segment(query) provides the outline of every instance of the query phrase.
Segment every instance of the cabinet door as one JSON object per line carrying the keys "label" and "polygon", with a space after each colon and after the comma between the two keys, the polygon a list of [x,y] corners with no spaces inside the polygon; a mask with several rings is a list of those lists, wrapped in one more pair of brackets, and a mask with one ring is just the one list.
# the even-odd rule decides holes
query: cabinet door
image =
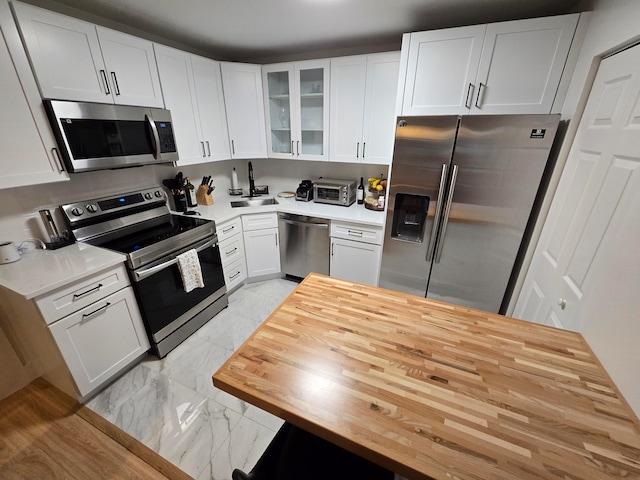
{"label": "cabinet door", "polygon": [[477,79],[477,90],[470,113],[483,114],[539,113],[544,114],[550,113],[571,44],[579,16],[578,14],[488,24]]}
{"label": "cabinet door", "polygon": [[295,130],[300,133],[296,139],[295,150],[296,158],[311,160],[324,160],[328,159],[329,105],[330,85],[329,72],[330,60],[314,60],[313,61],[299,62],[294,64],[295,81],[294,85],[297,104],[296,114],[293,120],[297,120]]}
{"label": "cabinet door", "polygon": [[201,57],[192,55],[191,60],[202,134],[202,141],[205,147],[207,161],[213,161],[230,159],[229,141],[220,67],[218,62]]}
{"label": "cabinet door", "polygon": [[381,246],[366,243],[347,240],[331,237],[330,276],[346,280],[377,286],[380,272]]}
{"label": "cabinet door", "polygon": [[39,86],[43,98],[109,103],[113,102],[111,91],[106,83],[107,73],[102,56],[95,26],[89,23],[25,4],[13,2],[13,6],[18,22]]}
{"label": "cabinet door", "polygon": [[[367,66],[365,96],[365,104],[363,122],[362,151],[360,159],[364,163],[390,164],[392,159],[395,136],[396,119],[395,112],[396,95],[398,84],[400,57],[399,51],[390,53],[376,54],[367,56]],[[332,98],[335,93],[332,88]]]}
{"label": "cabinet door", "polygon": [[[364,146],[363,137],[363,130],[365,103],[365,94],[367,67],[367,55],[344,57],[331,59],[330,142],[330,161],[360,162]],[[395,102],[395,88],[392,95]],[[394,127],[396,122],[392,122]]]}
{"label": "cabinet door", "polygon": [[413,33],[410,37],[402,115],[428,115],[461,114],[467,113],[474,97],[475,81],[487,25],[472,26]]}
{"label": "cabinet door", "polygon": [[120,32],[97,26],[96,28],[102,54],[107,71],[107,76],[110,83],[114,102],[118,104],[147,106],[163,108],[164,104],[152,42]]}
{"label": "cabinet door", "polygon": [[294,111],[292,93],[294,91],[293,84],[294,75],[293,70],[293,64],[279,64],[262,66],[263,86],[266,112],[268,156],[272,158],[290,158],[295,157],[295,139],[292,130],[292,115]]}
{"label": "cabinet door", "polygon": [[148,350],[149,344],[132,289],[127,287],[53,324],[49,328],[73,377],[81,396],[85,396]]}
{"label": "cabinet door", "polygon": [[11,17],[8,4],[0,2],[0,87],[3,93],[2,97],[3,103],[0,113],[0,124],[2,131],[0,138],[0,150],[5,160],[5,167],[0,175],[0,188],[4,188],[67,180],[68,176],[62,169],[59,158],[55,156],[56,143],[45,115],[40,96],[17,31]]}
{"label": "cabinet door", "polygon": [[155,44],[154,47],[166,106],[171,112],[173,123],[173,127],[179,158],[177,165],[183,165],[206,162],[206,152],[204,143],[201,143],[201,134],[198,108],[190,54],[182,51],[161,45]]}
{"label": "cabinet door", "polygon": [[231,157],[239,159],[267,158],[266,140],[266,130],[261,75],[261,67],[256,65],[226,62],[222,62],[221,65],[224,95],[231,148]]}
{"label": "cabinet door", "polygon": [[249,278],[272,274],[276,274],[281,271],[280,264],[279,242],[278,231],[276,227],[267,229],[244,232],[244,238],[247,267],[247,275]]}

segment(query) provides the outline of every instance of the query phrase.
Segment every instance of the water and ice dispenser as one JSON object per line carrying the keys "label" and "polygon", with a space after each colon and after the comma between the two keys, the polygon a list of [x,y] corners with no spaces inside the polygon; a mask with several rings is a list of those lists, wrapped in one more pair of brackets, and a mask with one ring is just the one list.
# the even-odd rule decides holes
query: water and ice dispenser
{"label": "water and ice dispenser", "polygon": [[396,193],[395,198],[394,211],[391,234],[391,238],[394,238],[411,242],[422,243],[424,239],[424,235],[428,212],[430,198],[426,196],[401,193]]}

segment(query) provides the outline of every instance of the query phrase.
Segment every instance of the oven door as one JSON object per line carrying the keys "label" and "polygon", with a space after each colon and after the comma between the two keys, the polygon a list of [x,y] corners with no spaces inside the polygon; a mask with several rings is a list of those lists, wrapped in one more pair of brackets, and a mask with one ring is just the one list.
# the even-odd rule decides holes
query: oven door
{"label": "oven door", "polygon": [[[217,237],[213,237],[175,252],[169,256],[133,271],[131,274],[139,306],[149,334],[155,344],[159,343],[205,309],[219,298],[226,294],[226,290]],[[204,288],[197,288],[186,294],[177,263],[177,255],[193,248],[197,250],[204,282]]]}

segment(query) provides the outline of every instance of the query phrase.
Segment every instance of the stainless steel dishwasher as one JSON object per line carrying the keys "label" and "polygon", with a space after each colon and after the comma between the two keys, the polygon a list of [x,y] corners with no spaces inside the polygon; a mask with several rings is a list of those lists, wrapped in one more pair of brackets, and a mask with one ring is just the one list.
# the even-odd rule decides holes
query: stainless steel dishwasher
{"label": "stainless steel dishwasher", "polygon": [[280,254],[282,272],[288,277],[301,279],[311,272],[329,275],[330,249],[330,236],[329,221],[326,219],[286,213],[279,213]]}

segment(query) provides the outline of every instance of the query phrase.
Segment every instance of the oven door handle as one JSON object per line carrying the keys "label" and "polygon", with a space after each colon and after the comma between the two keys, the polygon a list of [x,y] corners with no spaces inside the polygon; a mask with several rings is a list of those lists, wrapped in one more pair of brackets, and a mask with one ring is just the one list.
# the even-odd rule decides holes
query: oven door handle
{"label": "oven door handle", "polygon": [[[167,261],[149,268],[137,270],[133,272],[136,281],[140,281],[147,277],[151,276],[159,271],[169,267],[178,263],[176,256],[172,259]],[[194,249],[198,252],[215,245],[218,243],[217,237],[197,247]]]}

